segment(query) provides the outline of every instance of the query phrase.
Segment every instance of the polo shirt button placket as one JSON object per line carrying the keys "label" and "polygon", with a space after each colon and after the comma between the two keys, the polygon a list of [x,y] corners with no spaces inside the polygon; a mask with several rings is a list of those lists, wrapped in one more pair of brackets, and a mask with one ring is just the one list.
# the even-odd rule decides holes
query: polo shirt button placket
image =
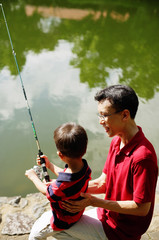
{"label": "polo shirt button placket", "polygon": [[116,154],[115,161],[115,168],[118,168],[119,167],[119,163],[122,162],[122,154],[124,154],[120,151]]}
{"label": "polo shirt button placket", "polygon": [[116,155],[115,160],[115,168],[118,168],[119,159],[120,155],[120,153],[119,151]]}

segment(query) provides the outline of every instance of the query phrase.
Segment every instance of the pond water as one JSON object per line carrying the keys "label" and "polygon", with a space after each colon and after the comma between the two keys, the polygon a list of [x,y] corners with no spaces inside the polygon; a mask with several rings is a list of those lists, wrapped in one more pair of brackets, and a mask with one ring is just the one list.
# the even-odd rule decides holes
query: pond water
{"label": "pond water", "polygon": [[[92,169],[92,178],[97,177],[101,173],[108,151],[111,139],[108,138],[98,122],[97,113],[97,104],[94,100],[95,93],[102,88],[114,84],[129,84],[138,94],[140,101],[139,110],[136,119],[137,124],[141,126],[145,134],[155,147],[158,157],[159,155],[159,126],[158,122],[159,116],[158,108],[159,104],[159,33],[158,29],[159,19],[159,7],[155,1],[148,2],[117,0],[112,2],[104,0],[98,1],[85,0],[81,1],[37,1],[28,1],[2,1],[11,35],[19,66],[31,109],[42,151],[56,164],[62,167],[64,166],[56,154],[56,149],[53,139],[53,132],[56,127],[65,122],[74,121],[82,125],[87,131],[89,140],[88,149],[85,157]],[[0,138],[0,196],[25,195],[36,190],[32,183],[24,176],[25,170],[31,168],[35,163],[37,149],[19,78],[13,56],[2,13],[0,8]],[[52,173],[50,178],[54,178]]]}

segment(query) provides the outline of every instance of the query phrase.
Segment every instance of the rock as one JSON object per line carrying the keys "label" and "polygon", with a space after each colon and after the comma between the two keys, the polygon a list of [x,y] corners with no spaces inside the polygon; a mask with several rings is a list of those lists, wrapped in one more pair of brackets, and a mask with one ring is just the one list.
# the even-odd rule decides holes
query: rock
{"label": "rock", "polygon": [[[51,209],[50,204],[46,197],[40,193],[36,193],[32,194],[28,194],[24,199],[19,196],[11,198],[9,197],[0,197],[0,239],[5,240],[14,240],[12,239],[21,240],[27,240],[31,229],[33,224],[36,220],[36,219],[40,217],[43,212]],[[159,195],[156,191],[156,198],[154,212],[151,224],[149,228],[146,233],[142,236],[141,240],[149,240],[147,239],[155,240],[159,240]],[[99,195],[97,196],[103,198],[104,195]]]}
{"label": "rock", "polygon": [[159,195],[159,176],[158,179],[156,189],[156,191]]}
{"label": "rock", "polygon": [[8,199],[8,204],[13,205],[15,207],[17,207],[21,199],[21,196],[15,196],[17,197],[8,198],[9,200]]}
{"label": "rock", "polygon": [[48,201],[44,202],[42,205],[43,207],[50,206],[50,202]]}
{"label": "rock", "polygon": [[154,216],[158,215],[159,217],[159,203],[156,202],[154,209]]}
{"label": "rock", "polygon": [[24,198],[22,198],[20,202],[20,206],[22,209],[26,207],[28,204],[28,200]]}
{"label": "rock", "polygon": [[42,206],[38,204],[39,205],[35,205],[32,210],[33,211],[33,215],[34,215],[36,219],[40,217],[45,211],[45,208]]}
{"label": "rock", "polygon": [[159,239],[159,231],[151,233],[149,235],[150,238],[148,239],[157,240]]}
{"label": "rock", "polygon": [[153,216],[150,226],[148,230],[148,232],[154,232],[158,230],[159,230],[159,216]]}
{"label": "rock", "polygon": [[42,200],[46,200],[46,196],[42,195],[44,194],[38,193],[30,193],[32,194],[27,194],[26,198],[31,198],[29,199],[33,198],[35,202],[36,200],[37,202]]}
{"label": "rock", "polygon": [[6,197],[0,197],[0,207],[4,204],[6,203],[8,198]]}
{"label": "rock", "polygon": [[2,230],[2,234],[7,235],[18,235],[25,234],[29,233],[31,229],[34,222],[33,221],[28,215],[18,212],[17,213],[9,214],[6,216],[6,220],[4,226]]}

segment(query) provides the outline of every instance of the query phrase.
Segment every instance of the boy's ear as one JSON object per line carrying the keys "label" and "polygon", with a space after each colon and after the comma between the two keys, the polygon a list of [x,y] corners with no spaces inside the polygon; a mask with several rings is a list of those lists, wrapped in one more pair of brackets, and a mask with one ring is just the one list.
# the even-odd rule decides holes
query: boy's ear
{"label": "boy's ear", "polygon": [[57,151],[57,154],[62,160],[64,156],[63,155],[60,151]]}

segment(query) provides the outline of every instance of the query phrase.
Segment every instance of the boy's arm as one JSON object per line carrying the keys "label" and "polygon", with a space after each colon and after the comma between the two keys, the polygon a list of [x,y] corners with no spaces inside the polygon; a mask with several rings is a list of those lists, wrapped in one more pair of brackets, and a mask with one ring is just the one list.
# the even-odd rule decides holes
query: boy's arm
{"label": "boy's arm", "polygon": [[25,175],[26,176],[33,182],[36,187],[42,194],[46,195],[47,187],[42,181],[41,183],[41,181],[38,177],[33,169],[29,169],[31,170],[26,170]]}

